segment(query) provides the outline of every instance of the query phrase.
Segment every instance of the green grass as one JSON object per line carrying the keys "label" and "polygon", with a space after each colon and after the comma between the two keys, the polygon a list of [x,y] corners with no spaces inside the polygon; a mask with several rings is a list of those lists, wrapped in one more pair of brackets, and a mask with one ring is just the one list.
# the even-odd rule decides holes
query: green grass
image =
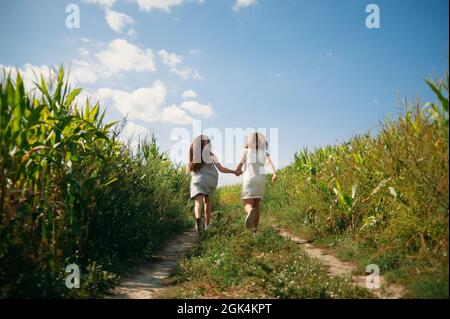
{"label": "green grass", "polygon": [[448,298],[449,185],[448,103],[448,74],[441,80],[426,82],[436,94],[436,102],[423,105],[406,106],[406,111],[396,119],[382,123],[378,134],[374,137],[369,133],[356,136],[342,144],[320,148],[313,151],[304,150],[296,155],[293,163],[281,171],[278,185],[268,188],[263,207],[274,224],[280,225],[301,236],[314,240],[316,245],[326,248],[342,259],[356,263],[361,272],[368,264],[377,264],[388,280],[401,283],[408,289],[406,297],[421,298]]}
{"label": "green grass", "polygon": [[333,278],[328,276],[323,266],[307,256],[298,245],[279,236],[264,217],[261,229],[256,236],[245,230],[243,209],[238,198],[239,189],[235,187],[221,189],[217,195],[215,203],[215,209],[219,209],[213,214],[214,225],[212,229],[205,233],[200,242],[182,261],[173,280],[174,286],[162,297],[183,298],[369,298],[373,297],[367,290],[355,287],[346,279]]}

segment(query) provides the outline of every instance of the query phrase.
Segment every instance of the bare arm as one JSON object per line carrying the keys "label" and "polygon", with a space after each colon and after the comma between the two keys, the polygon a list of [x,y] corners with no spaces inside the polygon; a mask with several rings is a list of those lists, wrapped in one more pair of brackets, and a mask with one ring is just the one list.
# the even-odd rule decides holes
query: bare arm
{"label": "bare arm", "polygon": [[266,158],[266,164],[267,164],[269,169],[272,174],[272,181],[273,183],[276,182],[277,178],[276,170],[274,165],[269,155],[267,155]]}
{"label": "bare arm", "polygon": [[239,163],[236,169],[236,173],[237,173],[236,175],[238,176],[242,175],[242,169],[245,163],[245,158],[244,154],[243,154],[240,159]]}
{"label": "bare arm", "polygon": [[232,174],[236,174],[236,171],[234,170],[229,169],[221,165],[223,164],[216,162],[215,163],[215,164],[218,170],[223,173]]}
{"label": "bare arm", "polygon": [[229,169],[225,167],[220,163],[215,155],[214,154],[213,159],[214,163],[218,170],[223,173],[230,174],[236,174],[236,171],[234,170]]}

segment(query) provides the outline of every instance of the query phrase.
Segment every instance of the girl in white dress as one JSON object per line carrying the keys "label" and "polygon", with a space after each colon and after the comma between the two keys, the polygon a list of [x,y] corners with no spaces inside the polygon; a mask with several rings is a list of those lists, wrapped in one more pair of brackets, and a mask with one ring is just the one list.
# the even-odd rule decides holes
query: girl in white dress
{"label": "girl in white dress", "polygon": [[261,133],[251,133],[247,139],[247,143],[242,155],[236,171],[239,176],[242,172],[242,168],[244,168],[243,179],[242,197],[244,204],[244,209],[247,214],[246,221],[246,227],[256,231],[258,227],[260,218],[260,204],[264,193],[266,181],[266,166],[272,175],[272,182],[275,183],[277,179],[276,170],[267,151],[268,147],[265,136]]}

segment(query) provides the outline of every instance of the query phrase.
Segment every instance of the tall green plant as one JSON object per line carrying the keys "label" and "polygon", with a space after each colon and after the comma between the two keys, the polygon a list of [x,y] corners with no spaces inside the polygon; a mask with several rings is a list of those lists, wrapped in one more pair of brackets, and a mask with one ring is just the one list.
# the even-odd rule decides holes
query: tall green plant
{"label": "tall green plant", "polygon": [[[78,98],[81,91],[78,87],[72,91],[61,66],[49,80],[41,76],[35,85],[33,93],[27,92],[20,73],[13,79],[11,75],[4,73],[0,86],[0,296],[39,297],[80,295],[88,296],[100,289],[101,283],[93,284],[92,278],[104,278],[105,286],[114,276],[99,276],[92,272],[116,271],[118,266],[146,258],[167,237],[186,226],[185,202],[188,184],[187,175],[171,164],[167,156],[161,153],[155,140],[141,142],[137,152],[133,152],[119,141],[116,123],[104,123],[105,114],[98,103],[83,102]],[[64,285],[64,270],[66,265],[73,262],[81,266],[85,284],[81,291],[69,291]]]}

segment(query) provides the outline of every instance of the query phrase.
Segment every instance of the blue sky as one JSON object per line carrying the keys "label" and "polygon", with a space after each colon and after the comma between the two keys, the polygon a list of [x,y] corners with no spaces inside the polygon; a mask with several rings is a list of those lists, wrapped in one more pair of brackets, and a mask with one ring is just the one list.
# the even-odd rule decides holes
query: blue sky
{"label": "blue sky", "polygon": [[[332,144],[368,130],[375,130],[380,121],[398,111],[398,96],[426,100],[433,99],[422,80],[429,75],[441,73],[448,68],[449,4],[448,0],[256,0],[38,0],[0,1],[0,64],[6,67],[16,66],[26,73],[33,67],[44,70],[47,65],[71,64],[74,71],[73,83],[101,100],[107,108],[108,119],[115,120],[129,113],[128,134],[154,131],[164,149],[169,150],[174,143],[168,139],[173,128],[182,127],[192,130],[191,120],[202,120],[202,128],[213,127],[222,131],[226,128],[278,128],[278,165],[287,165],[300,148]],[[381,12],[381,29],[366,29],[366,5],[376,2]],[[80,8],[80,29],[66,28],[66,6],[72,3]],[[221,183],[236,182],[234,178],[223,178]],[[197,94],[184,94],[191,90]]]}

